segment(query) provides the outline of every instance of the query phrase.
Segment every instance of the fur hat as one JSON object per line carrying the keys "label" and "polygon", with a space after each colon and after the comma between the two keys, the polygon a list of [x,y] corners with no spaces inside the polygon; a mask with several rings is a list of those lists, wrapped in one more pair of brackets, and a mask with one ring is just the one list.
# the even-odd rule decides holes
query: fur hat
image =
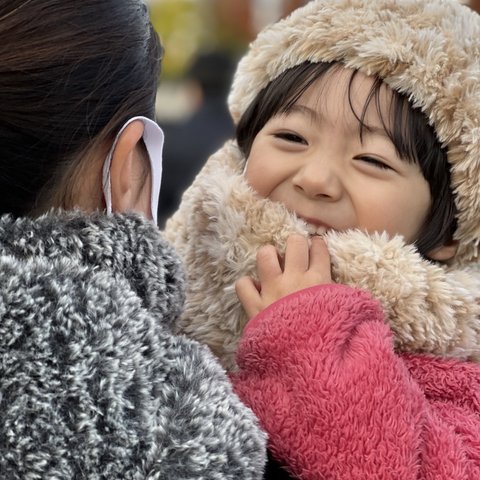
{"label": "fur hat", "polygon": [[285,19],[265,29],[251,45],[249,50],[238,66],[229,100],[229,108],[236,123],[261,89],[286,70],[306,61],[315,62],[339,61],[368,75],[378,75],[393,89],[407,96],[413,105],[421,109],[434,127],[440,143],[447,147],[452,176],[452,186],[458,211],[458,227],[454,238],[460,242],[454,263],[463,264],[479,260],[480,240],[480,15],[454,0],[312,0]]}

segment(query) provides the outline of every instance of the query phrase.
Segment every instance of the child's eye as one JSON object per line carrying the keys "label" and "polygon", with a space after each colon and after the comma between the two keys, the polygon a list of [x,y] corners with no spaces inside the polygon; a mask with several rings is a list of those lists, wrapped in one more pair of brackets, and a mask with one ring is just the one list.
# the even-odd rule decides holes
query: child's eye
{"label": "child's eye", "polygon": [[274,137],[289,142],[305,144],[306,145],[307,144],[306,140],[302,137],[294,133],[290,132],[282,132],[274,134]]}
{"label": "child's eye", "polygon": [[356,160],[359,160],[369,164],[377,168],[387,170],[392,170],[392,167],[391,167],[387,164],[381,160],[377,158],[368,156],[362,156],[358,157],[355,157]]}

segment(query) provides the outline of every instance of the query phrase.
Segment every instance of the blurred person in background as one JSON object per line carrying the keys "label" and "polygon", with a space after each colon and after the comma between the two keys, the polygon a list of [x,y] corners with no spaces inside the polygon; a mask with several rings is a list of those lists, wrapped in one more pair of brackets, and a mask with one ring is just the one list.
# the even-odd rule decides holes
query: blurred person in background
{"label": "blurred person in background", "polygon": [[161,225],[177,208],[184,190],[189,186],[209,156],[234,134],[234,126],[227,107],[227,97],[236,64],[230,53],[218,49],[201,52],[194,58],[186,75],[187,87],[192,101],[196,106],[191,114],[185,119],[177,121],[163,122],[162,127],[165,132],[166,138],[164,149],[164,172],[167,180],[162,186],[159,205],[159,224]]}

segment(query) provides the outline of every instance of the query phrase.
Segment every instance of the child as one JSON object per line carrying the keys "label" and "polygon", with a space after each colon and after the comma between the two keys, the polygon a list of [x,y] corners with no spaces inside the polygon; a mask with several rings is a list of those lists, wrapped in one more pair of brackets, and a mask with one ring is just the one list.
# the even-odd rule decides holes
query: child
{"label": "child", "polygon": [[237,142],[229,142],[210,159],[183,198],[180,208],[165,229],[185,262],[188,277],[187,306],[178,329],[208,344],[230,370],[238,394],[255,412],[269,436],[269,452],[297,478],[480,479],[480,275],[478,267],[480,236],[480,116],[480,16],[453,0],[315,0],[260,34],[238,67],[228,104],[237,126]]}
{"label": "child", "polygon": [[182,270],[173,249],[160,237],[153,221],[159,191],[163,134],[153,120],[156,91],[162,50],[149,19],[147,8],[141,0],[8,0],[0,5],[0,193],[0,478],[11,480],[42,479],[214,479],[261,478],[265,461],[264,437],[251,411],[240,402],[222,368],[205,347],[172,333],[173,325],[182,308],[184,297]]}

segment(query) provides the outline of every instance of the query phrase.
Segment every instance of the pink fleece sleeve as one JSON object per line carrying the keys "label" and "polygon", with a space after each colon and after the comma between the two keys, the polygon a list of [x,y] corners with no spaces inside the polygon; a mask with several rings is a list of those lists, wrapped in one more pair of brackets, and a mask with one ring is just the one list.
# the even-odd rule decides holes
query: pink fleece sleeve
{"label": "pink fleece sleeve", "polygon": [[[256,316],[248,325],[238,351],[239,372],[231,377],[237,392],[244,402],[252,408],[268,433],[271,453],[293,474],[305,480],[332,478],[339,479],[434,479],[463,480],[480,478],[480,379],[478,366],[420,355],[402,357],[395,354],[390,330],[385,323],[380,305],[365,292],[336,284],[310,288],[281,299]],[[469,386],[466,392],[458,392],[459,382]]]}

